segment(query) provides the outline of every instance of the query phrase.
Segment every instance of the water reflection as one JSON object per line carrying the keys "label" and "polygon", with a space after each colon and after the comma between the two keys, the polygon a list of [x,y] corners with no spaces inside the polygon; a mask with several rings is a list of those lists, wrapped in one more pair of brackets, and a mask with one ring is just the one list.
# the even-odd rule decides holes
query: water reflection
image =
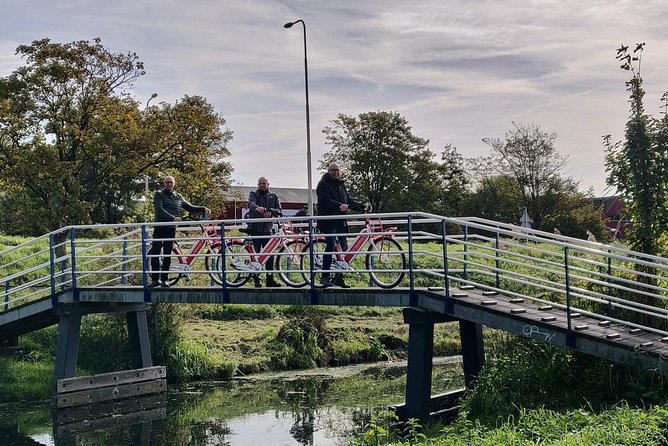
{"label": "water reflection", "polygon": [[[57,446],[92,445],[164,445],[197,446],[213,445],[234,446],[266,444],[282,446],[343,446],[352,433],[365,431],[373,414],[391,404],[402,402],[404,397],[405,374],[392,368],[377,367],[355,376],[335,379],[331,376],[301,377],[295,374],[273,379],[251,380],[171,386],[167,394],[99,405],[94,408],[76,408],[51,414],[47,403],[2,405],[0,409],[0,446],[42,445]],[[457,365],[434,368],[433,394],[462,386],[461,369]]]}

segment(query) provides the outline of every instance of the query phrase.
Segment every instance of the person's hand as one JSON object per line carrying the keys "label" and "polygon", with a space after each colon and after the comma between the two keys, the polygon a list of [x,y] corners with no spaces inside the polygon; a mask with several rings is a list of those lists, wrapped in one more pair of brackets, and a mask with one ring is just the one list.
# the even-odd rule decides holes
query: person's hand
{"label": "person's hand", "polygon": [[263,214],[263,217],[268,218],[270,218],[272,215],[270,211],[266,210]]}
{"label": "person's hand", "polygon": [[349,206],[346,204],[344,203],[340,205],[340,211],[343,212],[347,212],[349,210]]}
{"label": "person's hand", "polygon": [[182,218],[177,216],[176,218],[175,216],[173,221],[175,222],[179,222],[182,221]]}
{"label": "person's hand", "polygon": [[204,210],[204,218],[206,218],[210,216],[211,216],[211,210],[207,207],[205,207]]}
{"label": "person's hand", "polygon": [[255,209],[256,213],[263,215],[266,211],[266,208],[259,206],[258,205]]}

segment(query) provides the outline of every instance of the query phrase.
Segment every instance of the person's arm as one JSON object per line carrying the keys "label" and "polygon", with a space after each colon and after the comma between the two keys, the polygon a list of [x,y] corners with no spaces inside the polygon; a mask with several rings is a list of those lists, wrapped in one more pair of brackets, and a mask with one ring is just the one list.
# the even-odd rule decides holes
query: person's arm
{"label": "person's arm", "polygon": [[259,208],[261,210],[265,209],[261,207],[257,204],[258,199],[256,191],[250,191],[248,201],[250,214],[249,217],[262,217],[262,213],[261,213],[256,209]]}
{"label": "person's arm", "polygon": [[280,200],[277,194],[275,194],[276,200],[276,207],[274,208],[266,209],[275,217],[281,217],[282,215],[282,206],[280,202]]}
{"label": "person's arm", "polygon": [[207,207],[203,206],[195,206],[191,204],[181,196],[181,207],[187,211],[193,213],[191,212],[196,212],[201,213],[210,214],[210,211]]}
{"label": "person's arm", "polygon": [[316,193],[318,198],[318,206],[325,210],[329,210],[338,209],[341,203],[337,201],[332,197],[330,188],[325,186],[320,183],[316,189]]}
{"label": "person's arm", "polygon": [[163,201],[163,197],[159,190],[154,193],[153,200],[155,218],[157,222],[173,221],[176,217],[165,210]]}

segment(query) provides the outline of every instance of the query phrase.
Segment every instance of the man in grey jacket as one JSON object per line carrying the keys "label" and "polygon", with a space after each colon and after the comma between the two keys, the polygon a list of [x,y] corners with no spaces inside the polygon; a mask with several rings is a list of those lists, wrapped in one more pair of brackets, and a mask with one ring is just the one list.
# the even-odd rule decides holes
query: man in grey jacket
{"label": "man in grey jacket", "polygon": [[[174,177],[166,176],[163,181],[163,189],[154,193],[153,202],[156,222],[177,222],[182,221],[181,214],[181,209],[191,212],[198,212],[210,215],[210,209],[203,206],[195,206],[186,201],[180,194],[174,191],[176,184]],[[168,280],[168,273],[171,262],[171,255],[176,232],[176,226],[155,226],[153,240],[150,251],[151,255],[157,255],[151,258],[152,283],[148,287],[155,287],[159,285],[163,287],[169,287]],[[162,251],[162,267],[160,263],[160,256]]]}
{"label": "man in grey jacket", "polygon": [[[272,222],[253,222],[252,219],[257,218],[282,217],[282,208],[278,195],[269,190],[269,182],[265,176],[258,179],[258,189],[250,192],[248,200],[249,208],[248,235],[262,237],[264,238],[253,238],[253,244],[256,252],[260,252],[262,248],[268,241],[272,233]],[[267,273],[266,287],[280,287],[279,283],[275,281],[273,274]],[[266,262],[266,269],[271,272],[273,268],[274,257],[270,257]],[[253,277],[255,287],[262,287],[258,273],[254,274]]]}

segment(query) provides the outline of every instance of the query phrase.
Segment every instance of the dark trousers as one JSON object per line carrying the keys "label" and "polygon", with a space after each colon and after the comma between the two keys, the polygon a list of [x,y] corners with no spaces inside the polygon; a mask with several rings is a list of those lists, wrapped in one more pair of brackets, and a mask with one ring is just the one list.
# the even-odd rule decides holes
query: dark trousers
{"label": "dark trousers", "polygon": [[[326,241],[326,251],[331,252],[335,251],[336,242],[338,241],[340,245],[342,251],[348,251],[347,237],[345,236],[329,235],[325,237]],[[328,279],[330,275],[329,269],[331,268],[332,260],[332,254],[323,254],[323,268],[322,279]],[[347,229],[333,229],[328,232],[333,234],[340,233],[346,233]]]}
{"label": "dark trousers", "polygon": [[[252,240],[255,251],[259,254],[264,246],[268,243],[271,234],[264,234],[252,233],[251,236],[256,236],[267,237],[265,238],[258,238]],[[274,259],[273,257],[269,257],[266,262],[266,270],[271,271],[275,270],[273,265]],[[271,277],[271,273],[266,276]]]}
{"label": "dark trousers", "polygon": [[153,237],[155,239],[170,239],[168,240],[154,240],[151,245],[151,255],[162,255],[162,274],[157,273],[161,270],[160,263],[161,257],[151,257],[151,268],[152,272],[151,276],[153,281],[159,281],[157,280],[168,281],[168,273],[171,263],[171,257],[174,240],[176,233],[176,227],[170,227],[162,226],[154,228]]}

